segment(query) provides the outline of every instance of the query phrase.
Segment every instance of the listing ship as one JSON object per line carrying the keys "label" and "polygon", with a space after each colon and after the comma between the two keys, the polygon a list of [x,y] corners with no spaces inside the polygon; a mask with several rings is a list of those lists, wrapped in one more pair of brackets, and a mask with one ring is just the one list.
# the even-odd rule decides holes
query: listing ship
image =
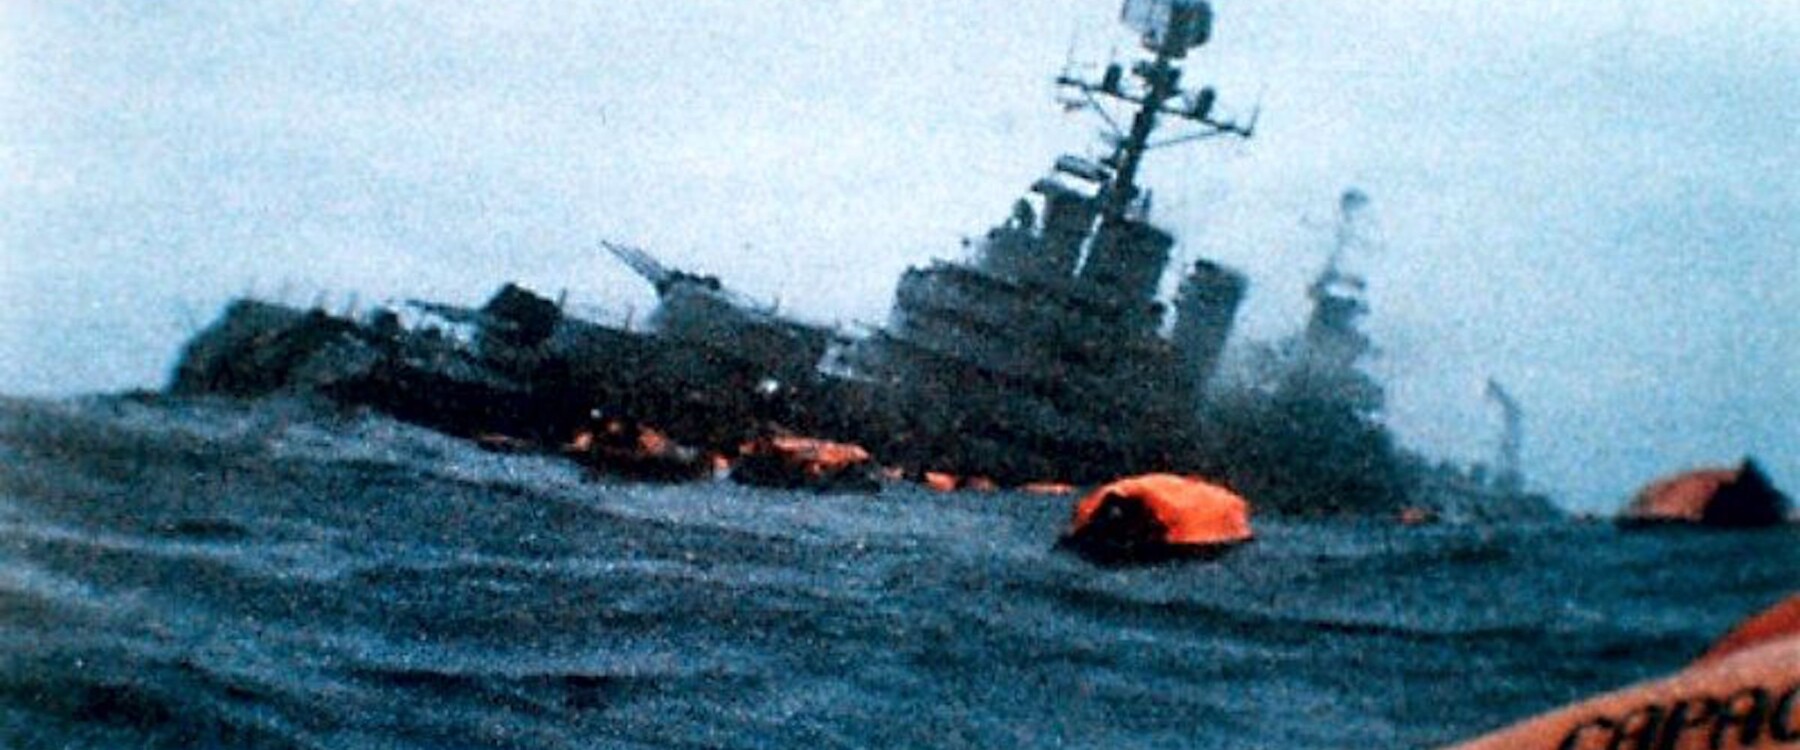
{"label": "listing ship", "polygon": [[[1214,90],[1183,88],[1179,63],[1209,39],[1214,15],[1200,0],[1126,0],[1121,19],[1143,39],[1144,58],[1131,65],[1111,64],[1094,81],[1068,75],[1056,79],[1073,104],[1099,113],[1111,129],[1100,159],[1063,155],[1002,223],[968,244],[969,258],[911,268],[900,278],[886,325],[860,335],[799,321],[735,292],[717,278],[667,267],[647,250],[609,241],[603,247],[654,287],[660,303],[642,327],[605,325],[567,314],[563,304],[510,284],[479,309],[418,301],[358,318],[243,299],[188,344],[169,387],[174,394],[316,394],[499,446],[569,451],[603,466],[653,476],[695,476],[743,457],[755,445],[802,445],[821,455],[870,455],[891,473],[954,475],[982,484],[1092,483],[1135,472],[1170,470],[1221,477],[1275,511],[1387,511],[1406,506],[1450,475],[1395,447],[1378,418],[1382,388],[1357,368],[1370,346],[1356,324],[1368,310],[1360,280],[1339,271],[1335,255],[1312,288],[1313,318],[1262,382],[1221,386],[1216,375],[1248,282],[1242,273],[1205,259],[1185,266],[1172,301],[1158,296],[1177,240],[1151,221],[1152,194],[1138,183],[1144,157],[1156,148],[1218,137],[1249,138],[1256,126],[1214,116]],[[858,446],[843,451],[793,441],[801,436]],[[1364,197],[1352,191],[1341,206],[1345,223]]]}

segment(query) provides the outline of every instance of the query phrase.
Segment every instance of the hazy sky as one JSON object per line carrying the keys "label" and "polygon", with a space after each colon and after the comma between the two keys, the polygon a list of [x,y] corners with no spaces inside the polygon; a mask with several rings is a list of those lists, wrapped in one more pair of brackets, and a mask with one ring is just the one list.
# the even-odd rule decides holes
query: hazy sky
{"label": "hazy sky", "polygon": [[[1133,49],[1110,0],[946,1],[481,3],[263,0],[175,3],[6,0],[0,3],[0,372],[0,393],[41,395],[161,386],[183,340],[241,292],[333,305],[417,296],[475,304],[509,278],[584,305],[643,311],[654,299],[648,287],[595,248],[600,239],[624,240],[821,321],[881,321],[903,268],[960,252],[957,240],[994,224],[1058,153],[1095,148],[1093,120],[1057,110],[1050,81],[1069,55],[1092,62]],[[1304,317],[1303,284],[1323,260],[1335,195],[1352,184],[1370,193],[1377,248],[1351,260],[1368,278],[1392,423],[1410,444],[1445,458],[1486,458],[1499,424],[1480,387],[1492,375],[1528,407],[1527,467],[1533,482],[1577,509],[1609,509],[1656,473],[1758,454],[1790,493],[1800,491],[1800,27],[1800,1],[1660,3],[1556,0],[1341,3],[1220,0],[1214,43],[1191,58],[1188,80],[1218,84],[1223,114],[1263,112],[1256,139],[1158,153],[1147,171],[1161,221],[1180,234],[1179,258],[1213,257],[1247,271],[1253,284],[1239,331],[1265,339],[1289,333]]]}

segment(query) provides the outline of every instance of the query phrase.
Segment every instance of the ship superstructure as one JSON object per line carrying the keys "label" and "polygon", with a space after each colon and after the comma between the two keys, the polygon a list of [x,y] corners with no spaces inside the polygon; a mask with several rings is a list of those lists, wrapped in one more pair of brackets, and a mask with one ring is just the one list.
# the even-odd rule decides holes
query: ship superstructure
{"label": "ship superstructure", "polygon": [[1359,326],[1371,308],[1366,300],[1367,280],[1344,269],[1345,255],[1363,242],[1357,231],[1357,216],[1370,202],[1365,192],[1351,187],[1340,195],[1334,241],[1327,262],[1306,290],[1313,307],[1287,370],[1282,388],[1292,393],[1346,403],[1367,416],[1381,409],[1385,397],[1380,386],[1360,369],[1375,351],[1372,340]]}
{"label": "ship superstructure", "polygon": [[[1056,82],[1085,108],[1125,105],[1133,111],[1127,128],[1112,127],[1108,155],[1096,160],[1065,154],[1014,208],[1010,219],[973,243],[971,259],[912,268],[900,279],[887,325],[859,344],[850,357],[856,369],[888,391],[885,395],[909,423],[907,453],[968,464],[946,468],[999,474],[1004,479],[1101,477],[1121,466],[1166,466],[1193,433],[1202,387],[1211,375],[1247,285],[1241,273],[1204,259],[1190,268],[1174,300],[1174,322],[1158,291],[1176,240],[1150,221],[1151,195],[1137,183],[1144,157],[1156,147],[1214,136],[1249,137],[1253,128],[1214,118],[1212,89],[1184,90],[1178,62],[1209,39],[1213,16],[1207,3],[1188,0],[1129,0],[1122,19],[1141,35],[1149,57],[1129,66],[1110,64],[1097,81],[1065,75]],[[1185,132],[1158,143],[1151,139],[1165,123],[1184,126]]]}

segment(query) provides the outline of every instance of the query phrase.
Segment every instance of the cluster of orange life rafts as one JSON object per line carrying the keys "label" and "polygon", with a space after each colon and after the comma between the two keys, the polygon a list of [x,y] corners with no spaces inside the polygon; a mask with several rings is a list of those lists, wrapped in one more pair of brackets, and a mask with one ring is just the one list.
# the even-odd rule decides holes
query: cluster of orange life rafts
{"label": "cluster of orange life rafts", "polygon": [[[1756,748],[1800,748],[1800,596],[1795,596],[1741,625],[1690,666],[1673,675],[1567,706],[1457,746],[1453,750],[1736,750]],[[1250,504],[1231,490],[1196,478],[1169,474],[1145,474],[1104,484],[1081,498],[1058,545],[1098,563],[1149,563],[1188,558],[1211,558],[1253,539]],[[1768,522],[1769,507],[1784,517],[1787,499],[1774,490],[1752,461],[1736,469],[1690,472],[1648,485],[1621,516],[1622,523],[1682,522],[1715,525],[1755,525]],[[783,435],[745,444],[734,472],[769,484],[805,485],[872,482],[883,473],[859,446]],[[671,444],[654,431],[615,429],[602,441],[590,436],[569,448],[617,460],[618,455],[679,465],[692,457],[672,454]],[[987,481],[929,472],[920,479],[929,487],[943,491],[993,489]],[[1070,486],[1045,484],[1020,489],[1049,494],[1072,492]],[[1403,513],[1400,520],[1408,525],[1433,520],[1422,512],[1416,517]]]}

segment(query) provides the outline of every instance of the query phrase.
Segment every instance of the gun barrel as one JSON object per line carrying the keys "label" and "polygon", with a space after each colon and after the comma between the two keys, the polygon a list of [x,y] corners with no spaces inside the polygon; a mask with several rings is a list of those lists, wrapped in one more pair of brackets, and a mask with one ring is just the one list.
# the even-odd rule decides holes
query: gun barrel
{"label": "gun barrel", "polygon": [[669,269],[643,249],[609,241],[600,241],[602,246],[635,272],[659,288],[670,280],[673,274]]}

